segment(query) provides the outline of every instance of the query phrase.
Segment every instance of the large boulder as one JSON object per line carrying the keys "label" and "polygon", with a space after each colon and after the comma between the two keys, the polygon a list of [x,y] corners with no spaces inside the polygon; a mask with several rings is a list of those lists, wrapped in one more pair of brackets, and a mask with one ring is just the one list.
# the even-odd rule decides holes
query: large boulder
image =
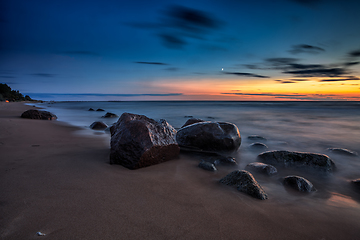
{"label": "large boulder", "polygon": [[298,176],[288,176],[283,179],[283,183],[288,186],[298,191],[303,192],[309,192],[316,191],[316,189],[310,181],[302,177]]}
{"label": "large boulder", "polygon": [[245,170],[237,170],[232,172],[220,180],[220,183],[232,186],[236,186],[238,191],[244,192],[248,194],[253,197],[263,200],[267,199],[268,197],[264,190],[262,188],[255,179],[251,173]]}
{"label": "large boulder", "polygon": [[120,164],[130,169],[136,169],[153,165],[172,159],[178,156],[180,150],[178,145],[175,140],[176,130],[163,119],[158,122],[143,115],[139,115],[128,113],[123,113],[119,119],[114,125],[111,130],[111,144],[110,163],[116,164]]}
{"label": "large boulder", "polygon": [[241,139],[239,131],[236,125],[231,123],[221,122],[199,122],[187,126],[180,129],[176,135],[176,140],[180,147],[185,150],[199,151],[220,152],[228,152],[235,151],[239,148],[241,143]]}
{"label": "large boulder", "polygon": [[57,118],[57,116],[56,115],[51,113],[47,111],[35,110],[36,109],[31,109],[29,110],[28,110],[23,113],[22,112],[21,118],[35,119],[48,120],[56,120]]}
{"label": "large boulder", "polygon": [[323,154],[307,153],[302,152],[280,151],[268,151],[258,155],[258,159],[263,162],[266,163],[287,168],[295,167],[302,168],[307,168],[314,169],[326,172],[333,172],[335,169],[335,164],[332,159],[327,156]]}

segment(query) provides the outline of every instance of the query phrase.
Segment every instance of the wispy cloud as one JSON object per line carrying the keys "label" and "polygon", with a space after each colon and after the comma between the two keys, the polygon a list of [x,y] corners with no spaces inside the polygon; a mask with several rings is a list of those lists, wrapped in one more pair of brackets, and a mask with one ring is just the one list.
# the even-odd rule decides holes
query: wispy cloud
{"label": "wispy cloud", "polygon": [[317,54],[325,51],[325,49],[319,47],[306,44],[301,44],[297,45],[293,45],[291,50],[289,50],[290,53],[295,54],[304,53]]}
{"label": "wispy cloud", "polygon": [[140,61],[138,62],[134,62],[138,64],[142,64],[157,65],[168,65],[168,64],[160,62],[150,62]]}
{"label": "wispy cloud", "polygon": [[356,50],[355,50],[348,53],[348,56],[351,57],[355,58],[356,57],[360,57],[360,49]]}
{"label": "wispy cloud", "polygon": [[251,77],[260,78],[270,78],[269,76],[265,76],[251,73],[237,72],[221,72],[224,74],[234,75],[241,76]]}
{"label": "wispy cloud", "polygon": [[70,55],[76,55],[91,56],[100,56],[100,54],[96,52],[91,51],[87,51],[80,50],[76,51],[67,51],[61,52],[61,54]]}
{"label": "wispy cloud", "polygon": [[53,96],[87,96],[104,97],[108,97],[106,96],[113,97],[129,97],[148,96],[179,96],[184,94],[182,93],[159,93],[151,94],[153,93],[135,94],[110,94],[92,93],[36,93],[36,95]]}
{"label": "wispy cloud", "polygon": [[353,76],[347,76],[347,78],[333,79],[325,79],[318,81],[321,82],[332,82],[343,81],[347,81],[360,80],[360,78]]}
{"label": "wispy cloud", "polygon": [[35,74],[30,74],[30,75],[38,77],[42,77],[47,78],[55,77],[56,75],[57,74],[42,73],[33,73]]}

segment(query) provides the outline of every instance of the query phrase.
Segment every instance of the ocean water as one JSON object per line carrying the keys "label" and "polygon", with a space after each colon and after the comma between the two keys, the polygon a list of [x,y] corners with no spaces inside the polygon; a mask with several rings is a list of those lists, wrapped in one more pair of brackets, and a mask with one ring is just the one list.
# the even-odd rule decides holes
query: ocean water
{"label": "ocean water", "polygon": [[[96,135],[110,141],[110,135],[101,131],[94,131],[88,127],[95,121],[102,121],[110,125],[118,120],[115,118],[101,118],[107,111],[119,115],[126,112],[145,115],[156,120],[165,119],[178,130],[190,117],[198,118],[209,121],[215,121],[230,122],[236,124],[239,129],[242,139],[241,149],[231,155],[237,159],[239,169],[244,169],[247,164],[255,161],[258,154],[263,151],[253,151],[249,146],[256,141],[247,138],[251,135],[260,135],[268,140],[259,141],[267,145],[269,150],[283,150],[318,153],[325,154],[335,161],[338,170],[332,174],[324,176],[313,172],[302,172],[290,169],[282,169],[279,174],[271,178],[260,175],[254,175],[267,192],[272,192],[271,196],[280,196],[296,200],[305,198],[324,199],[325,203],[360,209],[360,193],[350,184],[350,180],[360,178],[360,156],[347,156],[329,152],[327,148],[344,148],[360,153],[360,102],[257,102],[195,101],[149,102],[48,102],[36,104],[36,106],[44,108],[58,116],[58,121],[66,122],[82,128],[79,134],[85,134]],[[311,181],[319,191],[306,195],[299,195],[293,192],[285,191],[280,182],[281,177],[294,174],[302,176]],[[95,109],[102,108],[105,112],[88,111],[89,107]]]}

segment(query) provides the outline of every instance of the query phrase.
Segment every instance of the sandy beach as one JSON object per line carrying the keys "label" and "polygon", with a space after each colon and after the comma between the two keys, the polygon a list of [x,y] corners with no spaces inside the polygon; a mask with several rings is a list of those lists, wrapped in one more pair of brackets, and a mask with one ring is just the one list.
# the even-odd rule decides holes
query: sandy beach
{"label": "sandy beach", "polygon": [[[320,239],[358,239],[360,235],[360,204],[354,200],[333,196],[326,199],[312,199],[306,196],[302,197],[289,195],[289,199],[283,199],[269,192],[269,199],[264,201],[253,198],[230,187],[218,184],[218,180],[234,169],[224,168],[214,173],[197,168],[198,161],[182,153],[179,158],[158,165],[136,170],[129,170],[121,166],[109,164],[109,143],[100,137],[75,134],[79,128],[52,121],[20,119],[21,113],[33,107],[18,103],[10,103],[0,102],[0,239],[7,239]],[[37,232],[45,233],[45,236],[36,236]]]}

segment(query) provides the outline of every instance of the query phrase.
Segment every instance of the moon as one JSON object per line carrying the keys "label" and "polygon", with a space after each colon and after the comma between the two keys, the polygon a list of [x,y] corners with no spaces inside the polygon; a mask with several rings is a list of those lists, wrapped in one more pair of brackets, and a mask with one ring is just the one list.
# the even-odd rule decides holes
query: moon
{"label": "moon", "polygon": [[222,70],[223,72],[223,67]]}

